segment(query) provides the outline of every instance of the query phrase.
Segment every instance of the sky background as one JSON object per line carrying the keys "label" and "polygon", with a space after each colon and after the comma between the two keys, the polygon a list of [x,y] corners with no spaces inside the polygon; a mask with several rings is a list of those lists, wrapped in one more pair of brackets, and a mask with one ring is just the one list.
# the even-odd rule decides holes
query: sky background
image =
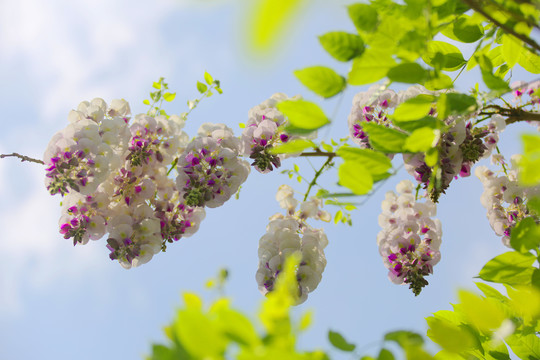
{"label": "sky background", "polygon": [[[295,21],[282,43],[269,55],[250,53],[245,44],[246,3],[232,0],[159,0],[148,2],[129,0],[70,1],[66,0],[0,0],[0,102],[1,116],[0,153],[16,152],[40,159],[51,136],[67,125],[67,113],[82,100],[123,98],[130,102],[133,114],[147,111],[141,100],[148,98],[152,82],[163,76],[177,94],[175,102],[166,106],[168,114],[186,112],[186,101],[197,97],[195,82],[202,79],[205,70],[221,81],[224,94],[205,100],[191,115],[185,130],[192,136],[202,122],[223,122],[240,134],[238,123],[247,122],[247,111],[278,91],[319,101],[293,77],[292,71],[312,65],[329,65],[345,75],[349,66],[333,60],[318,44],[317,36],[331,30],[355,31],[344,6],[351,1],[315,1]],[[210,209],[197,234],[173,244],[140,268],[126,270],[109,259],[104,240],[75,247],[58,233],[59,196],[51,197],[43,185],[44,167],[8,158],[0,162],[0,359],[140,359],[150,351],[151,342],[164,342],[162,327],[171,321],[182,291],[197,291],[209,302],[217,294],[204,289],[204,283],[225,266],[231,274],[225,290],[237,307],[253,317],[262,299],[255,281],[258,241],[264,233],[269,217],[281,209],[273,198],[280,184],[287,183],[303,194],[305,187],[276,172],[264,176],[253,171],[243,187],[238,201],[231,200],[220,208]],[[475,177],[455,181],[440,202],[437,213],[443,224],[442,259],[421,295],[415,298],[406,286],[397,286],[388,281],[376,244],[381,198],[403,178],[411,178],[402,170],[353,213],[353,227],[315,222],[311,225],[325,228],[330,243],[325,251],[328,263],[321,284],[295,312],[315,310],[315,321],[312,329],[298,340],[301,349],[330,348],[325,336],[330,328],[341,332],[360,347],[360,353],[377,353],[384,332],[403,328],[425,333],[425,317],[438,310],[449,309],[458,288],[473,288],[473,278],[487,260],[506,250],[492,233],[479,200],[483,187]],[[343,97],[320,102],[328,115],[336,113],[332,126],[319,132],[322,140],[347,136],[347,119],[354,94],[367,88],[348,88]],[[519,134],[532,128],[521,124],[505,131],[500,150],[509,155],[520,151]],[[459,90],[467,90],[479,79],[477,73],[467,73],[461,77]],[[306,160],[286,161],[283,169],[297,163],[307,178],[314,174]],[[320,180],[331,187],[336,181],[335,173],[329,173]],[[516,70],[514,80],[533,80],[529,75]],[[336,358],[345,356],[331,351]]]}

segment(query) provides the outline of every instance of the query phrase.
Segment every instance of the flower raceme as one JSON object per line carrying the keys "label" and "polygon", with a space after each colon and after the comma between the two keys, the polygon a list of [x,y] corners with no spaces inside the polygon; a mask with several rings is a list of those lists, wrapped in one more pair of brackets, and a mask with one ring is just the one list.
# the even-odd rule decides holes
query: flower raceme
{"label": "flower raceme", "polygon": [[270,218],[266,233],[259,241],[259,264],[256,277],[260,292],[265,295],[273,290],[277,277],[284,268],[287,257],[294,253],[299,253],[301,260],[296,272],[296,278],[298,283],[297,304],[303,303],[307,298],[308,294],[316,289],[322,278],[322,274],[326,265],[324,250],[328,243],[328,239],[322,229],[315,229],[306,223],[307,217],[326,221],[330,221],[330,214],[320,209],[321,201],[315,198],[301,204],[299,210],[295,211],[298,203],[294,198],[294,192],[292,188],[286,185],[281,185],[275,198],[287,212],[286,215],[276,214]]}
{"label": "flower raceme", "polygon": [[436,205],[429,199],[422,203],[415,200],[413,183],[408,180],[403,180],[396,186],[397,194],[388,191],[385,199],[382,203],[382,212],[379,216],[379,224],[382,228],[377,237],[377,244],[385,266],[389,269],[388,276],[391,281],[396,284],[408,284],[415,295],[419,294],[424,286],[429,283],[424,278],[433,272],[433,266],[439,262],[441,255],[439,250],[441,242],[442,232],[440,220],[430,218],[436,215]]}

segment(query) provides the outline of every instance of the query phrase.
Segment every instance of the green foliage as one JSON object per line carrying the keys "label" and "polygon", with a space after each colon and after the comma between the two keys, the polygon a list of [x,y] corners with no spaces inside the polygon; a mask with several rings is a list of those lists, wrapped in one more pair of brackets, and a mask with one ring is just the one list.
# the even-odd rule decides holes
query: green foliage
{"label": "green foliage", "polygon": [[339,93],[345,88],[346,84],[345,78],[344,78],[328,67],[320,66],[316,66],[294,71],[295,76],[299,79],[302,84],[315,93],[325,98],[329,98],[334,96]]}
{"label": "green foliage", "polygon": [[420,94],[400,104],[396,109],[393,115],[393,120],[400,122],[405,122],[418,120],[423,119],[429,114],[431,110],[434,106],[434,102],[436,101],[436,97],[432,95]]}
{"label": "green foliage", "polygon": [[300,153],[305,150],[317,146],[312,141],[303,139],[295,139],[283,144],[276,147],[270,149],[269,152],[271,154],[295,154]]}
{"label": "green foliage", "polygon": [[328,333],[328,338],[331,344],[338,349],[348,352],[354,351],[356,347],[356,345],[349,343],[339,332],[335,332],[331,330]]}
{"label": "green foliage", "polygon": [[460,50],[455,46],[445,42],[439,41],[430,41],[427,45],[427,51],[422,58],[426,64],[433,66],[436,69],[453,71],[462,67],[466,62]]}
{"label": "green foliage", "polygon": [[359,195],[363,195],[368,193],[371,189],[373,185],[373,177],[363,164],[357,161],[345,161],[339,168],[338,172],[339,184],[351,190],[354,194]]}
{"label": "green foliage", "polygon": [[520,168],[519,179],[521,184],[528,186],[534,185],[540,182],[540,134],[524,134],[522,137],[522,141],[524,146],[523,155],[520,161]]}
{"label": "green foliage", "polygon": [[273,291],[265,299],[259,313],[259,318],[265,330],[264,334],[259,334],[251,320],[239,311],[231,308],[229,299],[219,298],[206,309],[198,295],[191,293],[184,293],[184,306],[178,310],[173,323],[164,329],[168,339],[168,345],[152,345],[152,353],[147,359],[156,360],[228,359],[233,357],[240,360],[266,360],[279,359],[322,360],[329,359],[323,351],[304,352],[296,350],[296,338],[300,332],[308,328],[311,321],[311,314],[304,315],[298,325],[291,320],[290,307],[295,303],[297,295],[296,268],[301,258],[293,254],[289,257]]}
{"label": "green foliage", "polygon": [[348,76],[347,82],[352,85],[361,85],[373,83],[385,77],[389,70],[397,64],[390,54],[384,51],[376,49],[367,49],[361,56],[354,59],[351,70]]}
{"label": "green foliage", "polygon": [[289,120],[289,125],[286,130],[290,133],[308,133],[318,129],[329,123],[329,119],[326,116],[321,108],[317,105],[315,103],[304,100],[287,100],[280,102],[277,106],[278,110],[282,112]]}
{"label": "green foliage", "polygon": [[323,48],[334,58],[339,61],[348,61],[359,56],[363,53],[365,47],[363,41],[360,36],[342,31],[333,31],[320,36],[319,37],[319,41]]}
{"label": "green foliage", "polygon": [[480,278],[486,281],[509,284],[510,285],[529,285],[531,282],[531,278],[533,271],[532,264],[536,261],[536,257],[529,253],[519,253],[514,251],[510,251],[497,256],[488,262],[482,269],[479,274]]}
{"label": "green foliage", "polygon": [[382,125],[371,123],[367,123],[363,125],[365,131],[369,136],[369,140],[374,149],[386,153],[399,153],[404,151],[404,146],[408,135],[395,129],[389,128]]}

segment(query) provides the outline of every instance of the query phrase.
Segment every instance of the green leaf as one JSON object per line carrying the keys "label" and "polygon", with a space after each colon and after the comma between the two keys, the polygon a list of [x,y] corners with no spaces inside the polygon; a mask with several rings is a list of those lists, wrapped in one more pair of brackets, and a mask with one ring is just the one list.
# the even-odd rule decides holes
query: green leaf
{"label": "green leaf", "polygon": [[143,99],[143,104],[148,105],[150,105],[150,101],[146,99],[144,101]]}
{"label": "green leaf", "polygon": [[213,82],[214,81],[212,77],[209,73],[205,71],[204,75],[205,83],[206,81],[207,85],[211,85]]}
{"label": "green leaf", "polygon": [[440,41],[429,41],[426,54],[422,58],[427,64],[439,69],[452,71],[458,69],[463,66],[466,62],[461,52],[456,46]]}
{"label": "green leaf", "polygon": [[428,317],[426,320],[428,324],[429,328],[426,335],[433,341],[441,346],[444,349],[456,353],[473,349],[477,344],[476,338],[473,332],[467,327],[457,325],[447,320],[435,317]]}
{"label": "green leaf", "polygon": [[482,269],[479,274],[479,276],[482,280],[513,285],[526,285],[530,284],[533,271],[532,265],[536,259],[532,254],[528,253],[523,254],[514,251],[510,251],[497,256],[488,262]]}
{"label": "green leaf", "polygon": [[419,152],[424,152],[434,147],[437,143],[440,136],[440,130],[434,130],[428,127],[424,127],[416,130],[406,139],[403,149],[414,153]]}
{"label": "green leaf", "polygon": [[430,73],[428,79],[424,84],[425,89],[432,90],[432,91],[437,90],[450,89],[454,87],[451,77],[443,73],[439,72],[440,73],[434,74]]}
{"label": "green leaf", "polygon": [[460,306],[460,310],[470,323],[480,330],[485,331],[493,330],[499,328],[502,322],[506,317],[505,313],[500,307],[495,299],[489,298],[484,299],[468,291],[460,291],[459,294]]}
{"label": "green leaf", "polygon": [[387,341],[392,341],[397,343],[400,347],[404,349],[411,346],[418,346],[424,343],[422,336],[416,333],[409,331],[401,330],[396,331],[385,333],[384,340]]}
{"label": "green leaf", "polygon": [[458,115],[467,114],[475,111],[478,106],[476,99],[473,97],[465,94],[455,93],[446,93],[440,95],[437,104],[437,115],[440,120],[443,120],[452,115]]}
{"label": "green leaf", "polygon": [[518,61],[519,65],[529,72],[535,74],[539,74],[540,72],[540,56],[536,55],[529,51],[524,49],[521,53],[521,55]]}
{"label": "green leaf", "polygon": [[378,355],[377,360],[395,360],[393,353],[388,350],[384,348],[382,349],[381,349]]}
{"label": "green leaf", "polygon": [[325,98],[330,98],[341,92],[345,88],[346,84],[345,79],[330,68],[322,66],[314,66],[299,70],[294,71],[294,74],[300,81],[304,85],[309,89],[319,95]]}
{"label": "green leaf", "polygon": [[396,65],[396,63],[390,54],[384,51],[376,49],[367,49],[361,56],[354,59],[351,70],[348,76],[348,83],[352,85],[361,85],[373,83],[385,77],[389,70]]}
{"label": "green leaf", "polygon": [[331,344],[335,347],[341,350],[349,352],[354,350],[356,347],[356,345],[349,343],[340,333],[330,330],[328,333],[328,338]]}
{"label": "green leaf", "polygon": [[537,216],[540,215],[540,197],[535,197],[528,200],[526,205],[528,210]]}
{"label": "green leaf", "polygon": [[436,102],[436,97],[432,95],[420,94],[415,97],[408,100],[398,106],[394,112],[393,119],[397,121],[409,121],[418,120],[426,117],[429,113],[434,105],[435,100]]}
{"label": "green leaf", "polygon": [[274,154],[293,154],[300,153],[306,149],[317,146],[312,141],[304,139],[296,139],[272,148],[269,151],[269,153]]}
{"label": "green leaf", "polygon": [[444,122],[435,118],[431,116],[426,116],[420,119],[408,121],[399,121],[395,119],[391,120],[393,124],[406,131],[411,132],[420,128],[427,127],[431,129],[436,129],[441,128],[445,126]]}
{"label": "green leaf", "polygon": [[366,169],[363,165],[356,161],[345,161],[339,168],[338,172],[339,182],[340,185],[346,187],[352,191],[357,195],[363,195],[369,192],[373,186],[373,179],[370,173]]}
{"label": "green leaf", "polygon": [[537,335],[533,334],[523,335],[517,333],[512,335],[505,339],[508,344],[514,353],[521,359],[533,360],[534,359],[540,359],[540,339]]}
{"label": "green leaf", "polygon": [[160,87],[162,87],[160,82],[154,82],[153,84],[153,88],[157,89],[158,90],[162,88]]}
{"label": "green leaf", "polygon": [[524,151],[519,163],[520,172],[519,173],[519,183],[525,186],[534,186],[540,183],[540,134],[522,134],[522,142],[524,147]]}
{"label": "green leaf", "polygon": [[484,30],[482,26],[473,20],[469,15],[463,14],[455,21],[442,32],[442,34],[454,40],[460,41],[466,43],[472,43],[477,41],[484,36]]}
{"label": "green leaf", "polygon": [[377,26],[378,20],[378,16],[377,11],[373,8],[375,7],[365,4],[356,3],[358,4],[352,4],[347,7],[349,16],[356,28],[360,31],[364,31],[369,32],[374,31]]}
{"label": "green leaf", "polygon": [[277,104],[277,109],[281,112],[288,118],[289,122],[293,129],[312,131],[316,130],[330,122],[320,107],[314,103],[304,100],[286,100]]}
{"label": "green leaf", "polygon": [[512,36],[505,34],[502,37],[502,46],[501,53],[504,60],[510,68],[514,66],[517,63],[521,56],[521,53],[523,50],[522,42],[518,40]]}
{"label": "green leaf", "polygon": [[171,102],[175,99],[176,95],[176,93],[165,93],[163,96],[163,97],[167,102]]}
{"label": "green leaf", "polygon": [[527,252],[532,249],[537,249],[540,244],[540,228],[532,217],[527,217],[522,220],[512,229],[511,234],[510,245],[516,250],[523,253]]}
{"label": "green leaf", "polygon": [[202,93],[206,92],[208,88],[207,85],[204,84],[198,81],[197,84],[197,88],[200,93]]}
{"label": "green leaf", "polygon": [[385,126],[372,123],[366,123],[362,125],[364,130],[368,135],[370,144],[377,150],[386,153],[398,153],[402,152],[406,140],[408,136],[404,133],[394,129],[389,128]]}
{"label": "green leaf", "polygon": [[510,90],[510,88],[507,82],[503,79],[499,77],[494,75],[491,71],[481,70],[482,76],[482,78],[485,84],[489,89],[493,90],[502,91],[506,91]]}
{"label": "green leaf", "polygon": [[388,171],[392,166],[391,160],[383,154],[370,149],[362,149],[354,147],[346,146],[341,146],[336,152],[337,155],[341,157],[346,161],[356,161],[362,163],[366,168],[372,175],[377,175],[382,174]]}
{"label": "green leaf", "polygon": [[478,282],[474,283],[482,292],[486,297],[492,298],[497,300],[501,302],[505,302],[509,299],[504,296],[497,290],[494,288],[486,284]]}
{"label": "green leaf", "polygon": [[426,70],[422,68],[423,67],[416,63],[402,63],[392,68],[391,68],[387,74],[387,76],[391,81],[405,83],[423,83],[426,78],[428,74]]}
{"label": "green leaf", "polygon": [[319,41],[323,48],[334,58],[339,61],[348,61],[362,54],[365,48],[361,37],[357,35],[341,31],[332,31],[318,37]]}

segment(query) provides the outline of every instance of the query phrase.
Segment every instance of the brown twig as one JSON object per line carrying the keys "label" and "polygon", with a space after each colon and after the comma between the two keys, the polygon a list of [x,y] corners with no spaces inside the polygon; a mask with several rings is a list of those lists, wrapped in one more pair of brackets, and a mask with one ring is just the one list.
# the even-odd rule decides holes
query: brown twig
{"label": "brown twig", "polygon": [[532,39],[525,35],[517,33],[511,28],[503,24],[495,19],[485,11],[483,7],[478,3],[474,0],[463,0],[463,2],[467,4],[470,8],[484,16],[488,20],[502,29],[509,34],[521,40],[526,43],[534,49],[540,53],[540,45]]}
{"label": "brown twig", "polygon": [[44,165],[45,164],[42,160],[36,159],[23,155],[21,155],[17,153],[13,153],[9,154],[0,154],[0,160],[1,158],[10,157],[16,157],[20,159],[21,161],[22,162],[26,162],[24,161],[36,163]]}

